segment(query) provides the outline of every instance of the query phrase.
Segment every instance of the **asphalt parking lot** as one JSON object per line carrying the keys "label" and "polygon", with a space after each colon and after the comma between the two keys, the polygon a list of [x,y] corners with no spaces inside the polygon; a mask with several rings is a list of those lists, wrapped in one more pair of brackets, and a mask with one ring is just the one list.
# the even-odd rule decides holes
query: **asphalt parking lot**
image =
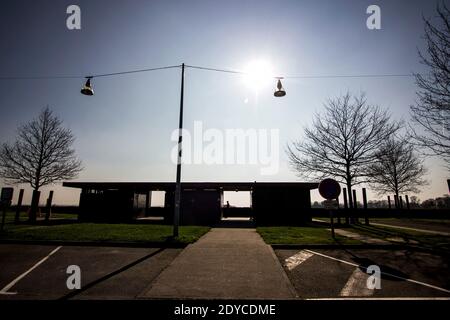
{"label": "asphalt parking lot", "polygon": [[[351,249],[317,250],[276,250],[277,255],[297,293],[300,298],[348,298],[353,297],[368,298],[387,297],[391,298],[440,297],[450,297],[450,276],[449,271],[450,257],[424,252],[404,250]],[[369,265],[378,265],[381,272],[381,289],[367,289],[367,280],[370,275],[366,272]]]}
{"label": "asphalt parking lot", "polygon": [[[154,281],[180,253],[183,249],[70,246],[0,244],[0,300],[21,299],[143,299]],[[394,298],[421,298],[450,297],[450,257],[427,252],[405,250],[369,249],[300,249],[295,250],[274,250],[299,298]],[[66,282],[69,276],[66,271],[69,265],[78,265],[81,270],[81,290],[71,290],[67,288]],[[366,268],[370,265],[378,265],[381,271],[381,289],[368,289]]]}
{"label": "asphalt parking lot", "polygon": [[[0,251],[0,291],[0,299],[132,299],[137,298],[171,261],[180,253],[182,249],[138,248],[108,247],[51,246],[35,245],[22,245],[0,244]],[[66,281],[69,276],[66,272],[69,265],[78,265],[81,270],[81,290],[76,292],[67,288]],[[6,286],[13,284],[8,290],[4,290]],[[23,278],[18,278],[28,272]],[[46,260],[39,264],[46,256]]]}

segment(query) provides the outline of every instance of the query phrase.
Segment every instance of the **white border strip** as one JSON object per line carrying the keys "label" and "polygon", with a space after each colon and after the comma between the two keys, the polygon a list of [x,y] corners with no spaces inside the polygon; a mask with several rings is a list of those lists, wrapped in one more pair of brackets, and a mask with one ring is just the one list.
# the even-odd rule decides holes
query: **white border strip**
{"label": "white border strip", "polygon": [[313,253],[305,251],[306,250],[302,250],[300,251],[294,255],[286,259],[285,260],[285,264],[284,264],[289,271],[293,270],[295,268],[302,263],[307,260],[314,255]]}
{"label": "white border strip", "polygon": [[16,292],[8,292],[14,285],[26,276],[36,268],[44,262],[52,255],[58,251],[63,246],[58,246],[58,247],[49,253],[49,254],[39,261],[32,267],[25,272],[23,273],[11,282],[4,287],[4,288],[0,290],[0,294],[4,295],[11,294],[16,294]]}
{"label": "white border strip", "polygon": [[387,301],[392,300],[402,300],[406,301],[411,300],[411,301],[430,300],[439,300],[446,301],[450,300],[450,298],[448,297],[343,297],[339,298],[308,298],[304,300],[308,300],[328,301],[339,300],[375,300],[373,301],[379,300],[383,300]]}
{"label": "white border strip", "polygon": [[359,268],[355,268],[353,273],[352,273],[344,287],[342,289],[339,295],[342,297],[363,296],[368,297],[374,295],[375,291],[374,289],[369,289],[367,286],[367,280],[369,276],[368,274],[364,272]]}

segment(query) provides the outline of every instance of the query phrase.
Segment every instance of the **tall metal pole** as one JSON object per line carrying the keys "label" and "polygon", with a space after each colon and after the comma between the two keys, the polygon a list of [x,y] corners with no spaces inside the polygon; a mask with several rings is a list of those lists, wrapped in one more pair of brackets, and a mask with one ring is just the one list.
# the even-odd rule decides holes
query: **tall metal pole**
{"label": "tall metal pole", "polygon": [[179,235],[179,230],[178,232],[179,226],[180,215],[181,199],[181,172],[182,150],[182,140],[183,118],[183,114],[184,92],[184,83],[185,65],[186,64],[182,63],[181,80],[180,108],[179,121],[179,131],[178,146],[177,169],[176,178],[175,201],[174,215],[173,230],[173,236],[176,237]]}

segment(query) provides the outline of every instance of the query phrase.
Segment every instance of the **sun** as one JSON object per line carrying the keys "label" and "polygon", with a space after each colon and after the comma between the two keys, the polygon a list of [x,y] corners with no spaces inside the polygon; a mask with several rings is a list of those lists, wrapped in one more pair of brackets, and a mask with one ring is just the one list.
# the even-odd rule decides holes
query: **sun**
{"label": "sun", "polygon": [[246,66],[244,70],[245,74],[244,78],[244,82],[247,87],[256,91],[258,91],[270,85],[273,81],[273,72],[271,64],[265,60],[260,59],[258,60],[253,60]]}

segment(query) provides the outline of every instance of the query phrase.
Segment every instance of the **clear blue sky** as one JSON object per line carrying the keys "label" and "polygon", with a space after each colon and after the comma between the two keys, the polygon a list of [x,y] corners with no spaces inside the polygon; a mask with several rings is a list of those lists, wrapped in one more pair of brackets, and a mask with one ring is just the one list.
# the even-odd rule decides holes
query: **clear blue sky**
{"label": "clear blue sky", "polygon": [[[211,67],[241,69],[256,58],[270,61],[277,75],[401,74],[427,71],[418,62],[417,49],[424,47],[422,15],[429,17],[435,16],[435,1],[211,1],[75,1],[18,1],[2,2],[0,11],[1,59],[0,76],[87,75],[185,63]],[[76,136],[75,148],[85,167],[78,181],[175,181],[175,167],[169,159],[174,144],[170,139],[172,131],[177,127],[180,79],[179,68],[154,72],[94,79],[95,97],[86,97],[79,93],[83,79],[23,80],[0,80],[0,142],[13,140],[17,125],[34,117],[48,104]],[[288,95],[281,99],[274,99],[272,86],[260,91],[257,100],[240,76],[188,69],[186,74],[185,127],[192,130],[194,121],[201,120],[205,128],[280,129],[280,172],[273,176],[261,176],[258,165],[192,165],[183,167],[183,181],[298,181],[295,173],[290,170],[284,151],[287,142],[302,136],[302,126],[310,124],[314,111],[319,113],[325,100],[347,92],[366,92],[369,102],[387,108],[395,119],[409,119],[409,107],[414,101],[416,88],[413,78],[287,79],[283,83]],[[431,184],[419,195],[422,200],[448,193],[445,179],[449,175],[439,160],[427,159]],[[66,25],[66,7],[74,3],[81,7],[81,30],[67,30]],[[366,29],[366,7],[375,3],[381,7],[381,30]],[[77,203],[78,192],[54,186],[56,203]]]}

